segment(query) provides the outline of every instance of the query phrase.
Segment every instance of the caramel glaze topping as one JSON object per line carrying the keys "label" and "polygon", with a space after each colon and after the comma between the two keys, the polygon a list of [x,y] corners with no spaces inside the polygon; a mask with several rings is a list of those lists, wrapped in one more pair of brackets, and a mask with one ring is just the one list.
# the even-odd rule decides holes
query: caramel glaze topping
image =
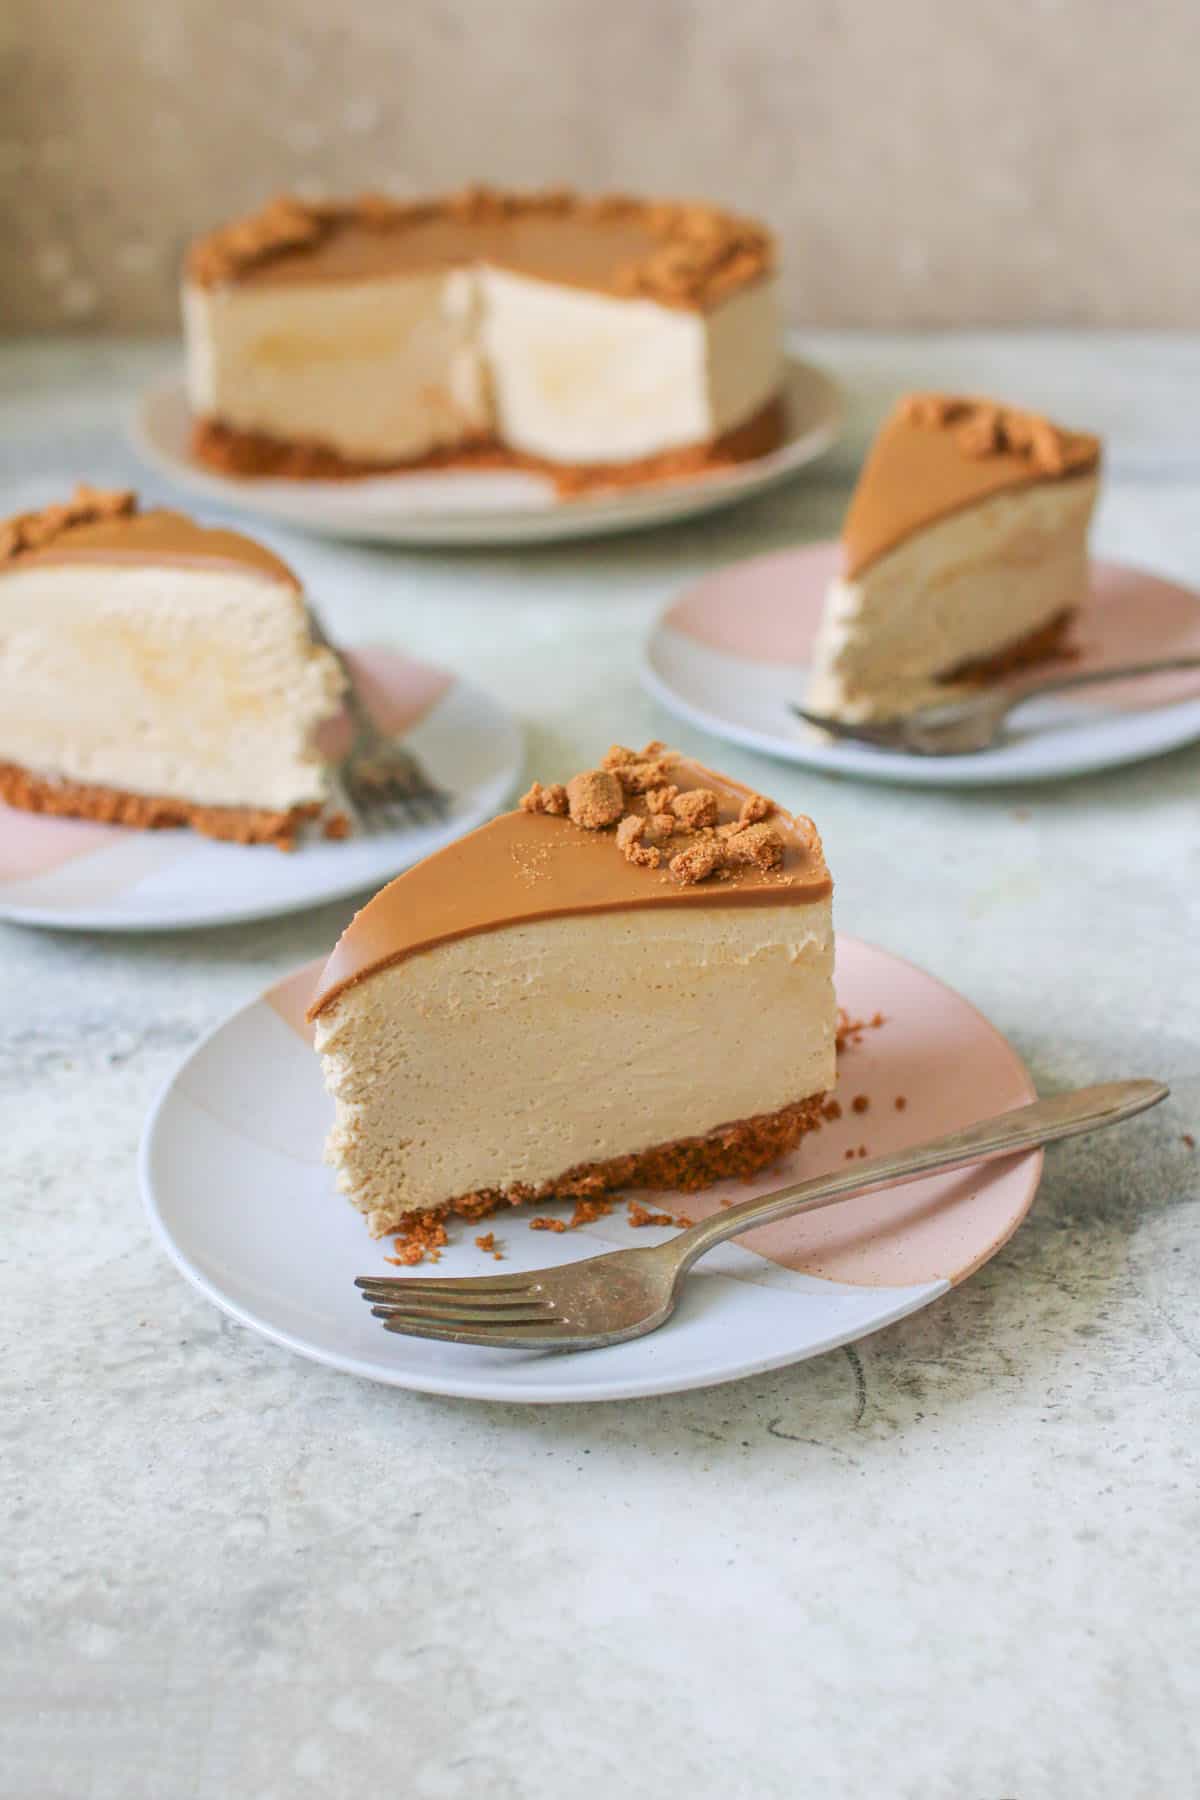
{"label": "caramel glaze topping", "polygon": [[774,264],[773,240],[765,229],[753,221],[698,203],[648,202],[621,195],[582,198],[567,190],[520,194],[478,187],[434,200],[406,202],[370,194],[345,202],[309,202],[283,195],[257,214],[226,226],[194,242],[187,259],[187,278],[201,287],[235,283],[257,286],[360,280],[439,271],[483,263],[555,282],[682,307],[705,307],[765,275]]}
{"label": "caramel glaze topping", "polygon": [[54,563],[167,564],[186,567],[213,565],[248,568],[300,590],[300,582],[286,564],[263,546],[237,532],[201,526],[187,516],[161,508],[142,512],[132,491],[106,492],[79,485],[70,501],[13,517],[0,524],[0,577],[13,570]]}
{"label": "caramel glaze topping", "polygon": [[[586,772],[564,787],[534,785],[521,808],[501,816],[397,877],[355,916],[328,960],[309,1010],[310,1020],[344,990],[390,966],[446,942],[551,918],[664,907],[796,906],[826,899],[833,887],[813,821],[785,814],[749,789],[655,744],[638,753],[609,753],[607,769]],[[744,836],[749,841],[731,855],[724,848]],[[630,854],[654,848],[654,858]],[[645,821],[639,832],[629,820]]]}
{"label": "caramel glaze topping", "polygon": [[852,580],[887,552],[929,524],[1006,490],[1089,475],[1100,464],[1100,439],[1060,428],[1044,417],[984,400],[944,394],[912,394],[902,399],[881,428],[865,464],[842,527],[845,573]]}

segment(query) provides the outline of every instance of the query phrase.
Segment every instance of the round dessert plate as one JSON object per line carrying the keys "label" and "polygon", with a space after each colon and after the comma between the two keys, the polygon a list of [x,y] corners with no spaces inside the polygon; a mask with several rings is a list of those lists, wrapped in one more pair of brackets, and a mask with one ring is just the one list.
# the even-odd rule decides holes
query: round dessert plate
{"label": "round dessert plate", "polygon": [[[150,831],[31,814],[0,805],[0,919],[31,925],[99,931],[168,930],[251,921],[308,908],[381,884],[391,876],[488,819],[503,805],[517,783],[522,759],[521,733],[514,717],[489,695],[452,675],[384,648],[371,647],[344,653],[359,692],[379,724],[403,737],[434,782],[454,798],[443,820],[330,841],[312,827],[289,854],[268,845],[245,846],[214,841],[187,829]],[[327,753],[336,757],[346,726],[339,720],[328,726]]]}
{"label": "round dessert plate", "polygon": [[615,532],[664,523],[728,506],[774,485],[822,454],[836,439],[843,414],[839,390],[829,375],[796,357],[786,357],[784,388],[788,421],[786,441],[774,451],[731,468],[577,497],[560,499],[550,479],[532,473],[441,470],[336,481],[227,478],[194,462],[189,451],[191,422],[182,375],[164,377],[143,394],[133,420],[134,440],[144,458],[173,480],[214,501],[258,519],[279,522],[318,535],[410,545],[456,546],[543,542]]}
{"label": "round dessert plate", "polygon": [[[154,1230],[185,1277],[226,1313],[289,1350],[352,1374],[428,1392],[513,1402],[561,1402],[618,1399],[706,1386],[795,1362],[860,1338],[934,1301],[987,1260],[1015,1230],[1032,1203],[1042,1169],[1040,1151],[925,1179],[760,1231],[711,1252],[689,1277],[678,1311],[663,1329],[629,1343],[577,1353],[506,1351],[402,1337],[385,1332],[352,1284],[358,1274],[390,1274],[391,1242],[374,1243],[320,1158],[332,1113],[303,1017],[321,966],[313,963],[288,976],[216,1029],[189,1056],[158,1098],[144,1131],[140,1159],[141,1188]],[[1034,1098],[1030,1075],[1008,1043],[966,1000],[924,972],[857,939],[841,937],[837,949],[838,998],[853,1020],[870,1020],[842,1053],[839,1078],[842,1114],[752,1183],[730,1182],[694,1196],[638,1196],[699,1218],[726,1199],[762,1193],[806,1175],[841,1169],[848,1157],[911,1145]],[[632,1227],[619,1200],[611,1214],[573,1232],[530,1231],[528,1208],[491,1216],[484,1226],[454,1220],[436,1273],[456,1277],[534,1268],[663,1238],[666,1227]],[[494,1230],[501,1265],[474,1245],[479,1231]],[[569,1204],[538,1208],[568,1219]]]}
{"label": "round dessert plate", "polygon": [[[838,566],[838,544],[819,542],[742,561],[717,571],[687,590],[666,609],[649,638],[642,663],[643,686],[672,713],[731,742],[789,761],[867,779],[935,786],[962,786],[1056,779],[1151,757],[1200,737],[1200,672],[1144,678],[1031,702],[1010,722],[1009,733],[996,747],[976,755],[926,757],[822,739],[790,712],[790,702],[803,703],[810,655],[828,582]],[[1073,632],[1080,656],[1065,667],[1071,672],[1200,651],[1200,594],[1137,569],[1093,561],[1090,590]]]}

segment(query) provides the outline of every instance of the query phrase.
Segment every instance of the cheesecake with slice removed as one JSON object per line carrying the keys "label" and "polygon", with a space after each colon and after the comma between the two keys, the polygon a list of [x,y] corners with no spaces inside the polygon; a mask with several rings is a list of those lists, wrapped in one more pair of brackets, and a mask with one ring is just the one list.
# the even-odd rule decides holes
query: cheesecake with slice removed
{"label": "cheesecake with slice removed", "polygon": [[957,685],[996,679],[1013,668],[1062,653],[1073,614],[1088,591],[1087,535],[1098,487],[1101,442],[1094,436],[1061,428],[1040,416],[988,401],[941,394],[916,394],[902,400],[878,434],[847,512],[842,534],[843,567],[828,593],[816,642],[806,704],[813,712],[852,721],[891,718],[953,695]]}
{"label": "cheesecake with slice removed", "polygon": [[337,656],[314,641],[300,583],[286,564],[257,542],[231,531],[207,528],[172,510],[141,510],[132,492],[105,492],[81,486],[70,501],[0,523],[0,801],[26,810],[149,828],[188,825],[212,837],[290,847],[302,822],[319,814],[326,797],[327,773],[313,740],[320,725],[338,714],[345,679]]}
{"label": "cheesecake with slice removed", "polygon": [[378,1237],[416,1213],[481,1215],[501,1204],[594,1196],[615,1188],[697,1189],[725,1177],[750,1174],[789,1152],[820,1120],[822,1101],[835,1082],[835,1027],[830,878],[814,824],[694,762],[652,743],[639,753],[614,746],[602,763],[562,786],[534,784],[519,806],[396,878],[355,917],[327,962],[309,1013],[336,1115],[326,1151],[342,1190]]}
{"label": "cheesecake with slice removed", "polygon": [[195,242],[188,256],[183,289],[188,385],[196,458],[235,476],[346,477],[404,468],[509,467],[546,471],[564,491],[679,475],[744,459],[774,447],[782,439],[782,333],[771,235],[757,223],[704,204],[478,189],[411,203],[374,196],[322,204],[286,197]]}

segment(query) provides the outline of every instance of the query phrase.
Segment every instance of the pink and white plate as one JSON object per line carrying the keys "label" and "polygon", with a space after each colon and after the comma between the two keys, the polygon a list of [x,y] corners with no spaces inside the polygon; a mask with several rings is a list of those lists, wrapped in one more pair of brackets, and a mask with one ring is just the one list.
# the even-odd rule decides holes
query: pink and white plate
{"label": "pink and white plate", "polygon": [[[1004,1244],[1031,1207],[1043,1165],[1040,1151],[914,1182],[750,1234],[713,1252],[696,1267],[673,1321],[648,1337],[596,1351],[566,1354],[494,1350],[385,1334],[352,1285],[356,1275],[389,1273],[390,1242],[372,1243],[358,1214],[338,1195],[321,1149],[332,1115],[303,1016],[321,965],[300,968],[225,1022],[195,1049],[166,1087],[147,1121],[139,1159],[142,1192],[156,1235],[187,1280],[230,1316],[298,1354],[369,1379],[430,1392],[513,1402],[562,1402],[626,1398],[706,1386],[798,1361],[862,1337],[931,1303],[972,1273]],[[964,998],[912,965],[857,939],[841,936],[837,952],[838,999],[853,1019],[883,1018],[843,1053],[838,1076],[842,1115],[752,1184],[728,1183],[681,1202],[691,1217],[808,1175],[841,1168],[863,1148],[870,1155],[916,1143],[1035,1098],[1031,1077],[1013,1048]],[[489,1218],[508,1268],[533,1268],[663,1237],[659,1227],[631,1228],[622,1207],[573,1233],[530,1232],[525,1211]],[[472,1244],[477,1225],[456,1225],[437,1272],[464,1276],[494,1273],[497,1266]]]}
{"label": "pink and white plate", "polygon": [[[961,786],[1055,779],[1148,758],[1200,738],[1200,671],[1141,679],[1033,701],[1013,719],[1009,735],[994,748],[976,755],[934,758],[877,750],[850,742],[825,742],[790,712],[790,702],[803,702],[811,650],[828,582],[838,567],[838,544],[819,542],[742,561],[713,573],[680,595],[661,616],[647,644],[642,667],[643,684],[670,712],[731,742],[793,762],[885,782]],[[1092,562],[1090,591],[1074,631],[1080,654],[1071,672],[1200,651],[1200,594],[1142,571],[1113,563]]]}
{"label": "pink and white plate", "polygon": [[[490,695],[448,673],[385,648],[367,647],[344,653],[359,690],[380,726],[403,737],[435,782],[454,798],[443,820],[332,842],[310,829],[293,852],[213,841],[189,830],[149,831],[34,815],[0,805],[0,919],[29,925],[98,931],[171,930],[249,921],[296,911],[369,889],[488,819],[503,805],[517,783],[522,759],[521,733],[514,716]],[[323,748],[332,757],[339,755],[349,726],[338,719],[328,727]]]}

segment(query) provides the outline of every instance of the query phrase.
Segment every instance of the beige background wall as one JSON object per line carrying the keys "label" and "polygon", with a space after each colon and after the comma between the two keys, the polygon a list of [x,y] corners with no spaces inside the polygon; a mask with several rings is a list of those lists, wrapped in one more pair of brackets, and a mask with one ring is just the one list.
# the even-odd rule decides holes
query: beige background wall
{"label": "beige background wall", "polygon": [[174,324],[173,271],[189,234],[282,188],[421,190],[468,181],[559,182],[716,196],[767,215],[784,236],[795,321],[879,326],[1020,323],[1200,326],[1200,0],[553,0],[0,0],[0,319],[5,329],[160,329]]}

